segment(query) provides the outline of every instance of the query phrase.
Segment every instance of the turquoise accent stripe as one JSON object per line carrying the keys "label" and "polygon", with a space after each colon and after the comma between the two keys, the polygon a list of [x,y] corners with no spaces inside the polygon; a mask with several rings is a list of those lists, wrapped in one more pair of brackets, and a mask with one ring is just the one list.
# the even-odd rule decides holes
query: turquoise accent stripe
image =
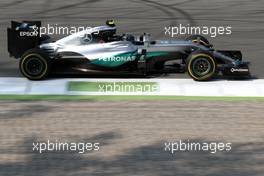
{"label": "turquoise accent stripe", "polygon": [[149,57],[162,56],[167,55],[170,53],[166,52],[147,52],[147,58]]}

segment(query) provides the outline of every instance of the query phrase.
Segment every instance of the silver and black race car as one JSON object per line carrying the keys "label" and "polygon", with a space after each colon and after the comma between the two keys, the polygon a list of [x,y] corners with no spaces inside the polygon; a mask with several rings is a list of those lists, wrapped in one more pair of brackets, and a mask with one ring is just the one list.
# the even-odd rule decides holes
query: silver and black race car
{"label": "silver and black race car", "polygon": [[88,72],[92,70],[98,72],[110,73],[115,72],[120,74],[125,73],[133,73],[147,75],[154,73],[181,72],[188,72],[191,78],[198,81],[204,81],[212,79],[216,75],[221,74],[226,76],[245,77],[250,75],[248,66],[249,62],[242,61],[242,55],[240,51],[220,50],[215,50],[204,36],[193,35],[184,40],[151,40],[150,35],[146,34],[135,36],[130,34],[116,35],[116,26],[112,20],[108,20],[104,26],[100,26],[81,31],[65,37],[53,42],[49,36],[40,36],[38,30],[41,25],[41,21],[23,21],[22,23],[12,21],[11,28],[8,28],[8,50],[11,57],[20,58],[20,70],[23,75],[31,80],[39,80],[47,78],[53,72],[69,73],[76,72]]}

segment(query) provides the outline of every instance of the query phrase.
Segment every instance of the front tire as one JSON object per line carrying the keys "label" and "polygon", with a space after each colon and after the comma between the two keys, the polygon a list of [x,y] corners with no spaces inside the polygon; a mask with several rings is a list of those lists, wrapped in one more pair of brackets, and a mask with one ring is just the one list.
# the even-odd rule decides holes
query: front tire
{"label": "front tire", "polygon": [[50,60],[50,59],[42,50],[38,49],[31,49],[26,52],[25,52],[21,58],[19,65],[21,73],[27,78],[31,80],[42,80],[46,78],[49,74],[51,65]]}
{"label": "front tire", "polygon": [[214,57],[208,53],[204,52],[195,52],[191,54],[190,55],[187,60],[187,70],[190,77],[197,81],[207,81],[213,78],[216,73],[216,63]]}

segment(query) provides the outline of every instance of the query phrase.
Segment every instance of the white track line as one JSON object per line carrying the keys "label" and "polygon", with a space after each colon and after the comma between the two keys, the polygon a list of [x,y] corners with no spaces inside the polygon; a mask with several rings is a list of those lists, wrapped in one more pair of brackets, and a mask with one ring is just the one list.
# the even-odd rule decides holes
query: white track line
{"label": "white track line", "polygon": [[[24,78],[14,78],[4,77],[0,79],[0,94],[3,95],[9,94],[7,95],[165,95],[188,96],[223,96],[256,97],[264,97],[264,80],[262,79],[251,80],[241,81],[225,81],[225,80],[206,82],[197,82],[190,79],[58,79],[42,81],[30,81]],[[88,82],[157,82],[160,87],[159,91],[155,92],[100,92],[68,91],[67,86],[69,82],[77,82],[75,81]]]}

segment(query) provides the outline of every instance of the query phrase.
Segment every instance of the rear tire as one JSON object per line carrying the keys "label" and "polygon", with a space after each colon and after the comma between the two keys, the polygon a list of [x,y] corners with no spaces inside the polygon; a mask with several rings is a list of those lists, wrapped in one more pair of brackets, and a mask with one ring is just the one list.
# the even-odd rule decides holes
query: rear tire
{"label": "rear tire", "polygon": [[31,49],[27,51],[21,57],[19,65],[21,73],[27,78],[31,80],[40,80],[44,79],[49,75],[51,67],[50,58],[40,49]]}
{"label": "rear tire", "polygon": [[187,70],[190,77],[197,81],[207,81],[213,78],[217,71],[216,70],[216,63],[214,57],[209,54],[210,53],[202,52],[193,52],[195,53],[191,53],[187,60]]}

